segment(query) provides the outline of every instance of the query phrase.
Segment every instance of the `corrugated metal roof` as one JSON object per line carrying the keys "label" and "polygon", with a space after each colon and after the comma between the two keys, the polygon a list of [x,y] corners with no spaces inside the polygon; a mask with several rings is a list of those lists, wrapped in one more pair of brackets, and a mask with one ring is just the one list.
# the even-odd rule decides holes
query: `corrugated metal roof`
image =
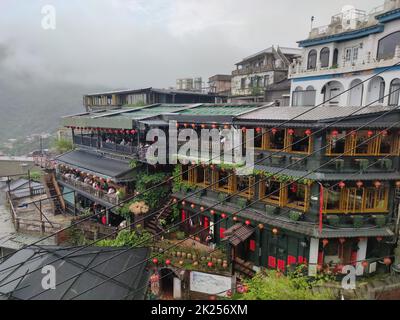
{"label": "corrugated metal roof", "polygon": [[[357,112],[362,107],[340,107],[322,106],[317,108],[313,107],[272,107],[258,110],[248,113],[245,115],[237,117],[238,120],[256,120],[261,121],[265,120],[276,121],[285,121],[297,118],[292,121],[304,121],[319,122],[329,120],[338,119],[350,116],[355,112],[355,117],[362,115],[366,115],[386,112],[393,109],[393,107],[383,106],[373,106],[367,107],[362,110]],[[399,112],[398,110],[394,112]]]}

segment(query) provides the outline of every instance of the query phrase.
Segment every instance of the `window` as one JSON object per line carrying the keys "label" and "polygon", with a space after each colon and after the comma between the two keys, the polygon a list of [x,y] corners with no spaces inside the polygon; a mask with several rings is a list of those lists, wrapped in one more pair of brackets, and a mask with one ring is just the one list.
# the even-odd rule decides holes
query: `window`
{"label": "window", "polygon": [[309,70],[316,69],[317,56],[317,52],[316,50],[312,50],[309,52],[308,59],[308,64],[307,69]]}
{"label": "window", "polygon": [[357,155],[373,155],[377,152],[375,152],[376,144],[376,139],[371,139],[371,132],[373,137],[377,133],[367,130],[359,130],[361,131],[357,131],[355,139],[353,139],[353,146],[354,154]]}
{"label": "window", "polygon": [[337,67],[338,65],[339,50],[336,48],[334,49],[333,60],[332,67]]}
{"label": "window", "polygon": [[358,60],[359,52],[359,46],[356,47],[348,48],[345,49],[345,61],[350,63],[354,63]]}
{"label": "window", "polygon": [[326,47],[322,49],[320,53],[320,59],[321,67],[324,68],[329,67],[330,49]]}
{"label": "window", "polygon": [[219,171],[215,170],[214,173],[214,184],[215,182],[214,188],[220,191],[230,193],[234,192],[235,187],[233,183],[233,175],[226,171]]}
{"label": "window", "polygon": [[275,204],[282,206],[285,204],[286,192],[285,188],[281,188],[281,183],[277,181],[273,180],[263,180],[261,181],[260,182],[260,200],[268,203]]}
{"label": "window", "polygon": [[236,176],[236,191],[242,195],[249,199],[253,197],[254,195],[254,185],[255,181],[254,177],[242,176]]}
{"label": "window", "polygon": [[283,129],[278,129],[274,130],[272,129],[265,135],[266,141],[266,149],[269,150],[283,150],[285,146],[285,130]]}
{"label": "window", "polygon": [[391,34],[381,39],[378,44],[377,60],[385,60],[394,58],[396,50],[397,47],[400,46],[400,31]]}
{"label": "window", "polygon": [[316,96],[316,92],[314,88],[315,87],[310,86],[305,90],[304,91],[301,87],[297,87],[294,92],[293,90],[292,97],[293,95],[292,102],[292,106],[315,106]]}
{"label": "window", "polygon": [[242,78],[241,81],[241,89],[245,89],[246,87],[246,78]]}
{"label": "window", "polygon": [[350,148],[349,143],[350,140],[345,136],[349,133],[346,131],[339,131],[335,130],[337,132],[333,136],[332,132],[328,135],[327,140],[329,141],[328,150],[327,149],[328,154],[333,155],[343,154],[346,150],[348,152]]}
{"label": "window", "polygon": [[325,188],[324,193],[324,212],[327,213],[373,213],[379,212],[384,213],[388,211],[388,200],[389,188],[385,187],[378,188],[374,187],[354,188],[347,188],[341,189],[337,186],[333,188]]}
{"label": "window", "polygon": [[307,135],[303,129],[292,129],[294,134],[290,135],[288,133],[288,146],[291,145],[291,150],[292,152],[301,153],[310,153],[311,151],[311,136],[307,136]]}
{"label": "window", "polygon": [[187,165],[183,165],[182,164],[181,169],[182,182],[184,182],[188,183],[189,181],[189,166]]}
{"label": "window", "polygon": [[309,200],[310,190],[309,186],[301,184],[296,183],[292,183],[292,184],[288,186],[287,206],[292,208],[299,209],[305,212],[308,210],[309,206]]}
{"label": "window", "polygon": [[391,83],[390,88],[389,105],[392,106],[397,106],[399,105],[400,89],[400,79],[394,79]]}
{"label": "window", "polygon": [[379,154],[381,155],[396,154],[396,148],[398,141],[397,137],[390,131],[385,131],[387,130],[383,131],[382,131],[378,138],[377,145],[377,149]]}
{"label": "window", "polygon": [[347,50],[346,48],[345,54],[345,58],[346,62],[351,61],[352,49],[348,48]]}

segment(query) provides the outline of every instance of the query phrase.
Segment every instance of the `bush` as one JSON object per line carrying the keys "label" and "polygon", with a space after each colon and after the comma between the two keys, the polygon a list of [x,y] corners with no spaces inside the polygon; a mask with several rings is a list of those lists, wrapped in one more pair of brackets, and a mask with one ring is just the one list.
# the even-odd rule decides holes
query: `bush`
{"label": "bush", "polygon": [[340,218],[337,216],[328,216],[327,218],[329,225],[334,226],[335,226],[335,227],[339,225],[340,221]]}
{"label": "bush", "polygon": [[184,240],[186,237],[185,232],[181,231],[177,231],[179,232],[176,232],[176,236],[177,240]]}
{"label": "bush", "polygon": [[384,227],[386,223],[386,217],[383,215],[379,215],[374,217],[376,225],[380,227]]}
{"label": "bush", "polygon": [[299,212],[295,211],[290,211],[289,214],[289,218],[293,221],[298,221],[300,218],[301,214]]}
{"label": "bush", "polygon": [[361,228],[364,224],[364,220],[362,216],[354,216],[353,219],[353,226],[356,228]]}

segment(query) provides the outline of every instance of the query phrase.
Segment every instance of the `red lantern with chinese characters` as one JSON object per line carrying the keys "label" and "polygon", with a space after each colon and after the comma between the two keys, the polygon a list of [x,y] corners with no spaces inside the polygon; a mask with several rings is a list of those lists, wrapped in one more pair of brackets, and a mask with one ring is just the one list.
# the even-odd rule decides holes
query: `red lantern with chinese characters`
{"label": "red lantern with chinese characters", "polygon": [[312,131],[309,129],[308,128],[305,132],[306,135],[309,136],[312,134]]}
{"label": "red lantern with chinese characters", "polygon": [[359,189],[363,187],[363,182],[361,181],[357,181],[356,184]]}
{"label": "red lantern with chinese characters", "polygon": [[338,184],[341,189],[345,188],[346,185],[345,182],[342,181]]}
{"label": "red lantern with chinese characters", "polygon": [[246,220],[245,223],[247,226],[251,225],[251,221],[250,220]]}
{"label": "red lantern with chinese characters", "polygon": [[155,258],[151,261],[155,264],[158,264],[158,260],[159,259]]}
{"label": "red lantern with chinese characters", "polygon": [[171,265],[171,260],[167,259],[165,262],[167,266]]}
{"label": "red lantern with chinese characters", "polygon": [[328,239],[325,239],[321,242],[323,243],[323,247],[326,247],[328,245],[329,241]]}
{"label": "red lantern with chinese characters", "polygon": [[375,188],[377,188],[377,189],[381,188],[382,184],[380,181],[375,181],[374,184]]}
{"label": "red lantern with chinese characters", "polygon": [[288,129],[288,134],[292,136],[295,132],[294,129]]}
{"label": "red lantern with chinese characters", "polygon": [[386,266],[389,266],[392,262],[391,258],[387,257],[383,259],[383,261]]}

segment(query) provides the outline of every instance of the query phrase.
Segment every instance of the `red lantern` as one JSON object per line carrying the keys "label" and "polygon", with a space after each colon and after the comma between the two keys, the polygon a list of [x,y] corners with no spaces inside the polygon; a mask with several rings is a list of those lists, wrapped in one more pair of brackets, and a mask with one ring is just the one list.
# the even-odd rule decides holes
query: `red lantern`
{"label": "red lantern", "polygon": [[369,264],[368,261],[363,261],[362,263],[362,267],[367,268]]}
{"label": "red lantern", "polygon": [[245,223],[247,226],[251,225],[251,221],[250,220],[246,220]]}
{"label": "red lantern", "polygon": [[173,200],[173,203],[177,203],[177,199],[175,197]]}
{"label": "red lantern", "polygon": [[171,260],[167,259],[166,262],[165,262],[167,266],[171,265]]}
{"label": "red lantern", "polygon": [[272,128],[271,131],[274,136],[278,131],[278,129],[274,128]]}
{"label": "red lantern", "polygon": [[187,128],[188,126],[188,124],[186,123],[184,123],[184,127]]}
{"label": "red lantern", "polygon": [[259,133],[262,131],[262,128],[256,128],[256,132]]}
{"label": "red lantern", "polygon": [[288,129],[288,134],[292,136],[295,132],[294,129]]}
{"label": "red lantern", "polygon": [[383,261],[386,266],[389,266],[392,262],[391,258],[387,257],[383,259]]}
{"label": "red lantern", "polygon": [[159,259],[155,258],[151,261],[155,264],[158,264],[158,260]]}
{"label": "red lantern", "polygon": [[217,128],[217,125],[216,124],[212,124],[212,128],[215,129]]}
{"label": "red lantern", "polygon": [[194,209],[195,209],[195,204],[191,204],[191,208]]}
{"label": "red lantern", "polygon": [[203,206],[200,208],[201,212],[204,212],[205,208]]}
{"label": "red lantern", "polygon": [[224,129],[229,129],[230,127],[227,123],[225,126],[224,124]]}
{"label": "red lantern", "polygon": [[274,235],[278,234],[278,229],[277,228],[273,228],[272,231],[272,232]]}
{"label": "red lantern", "polygon": [[184,207],[186,203],[187,202],[183,201],[181,203]]}
{"label": "red lantern", "polygon": [[207,264],[209,268],[212,268],[213,267],[213,263],[212,262],[208,262],[208,264]]}
{"label": "red lantern", "polygon": [[329,241],[328,239],[325,239],[321,242],[323,243],[323,247],[326,247],[328,245]]}
{"label": "red lantern", "polygon": [[215,215],[215,210],[212,210],[210,211],[211,215]]}
{"label": "red lantern", "polygon": [[193,124],[191,125],[194,130],[196,128],[196,124]]}
{"label": "red lantern", "polygon": [[247,130],[247,128],[246,127],[242,127],[241,131],[242,129],[242,132],[246,132]]}
{"label": "red lantern", "polygon": [[376,238],[378,242],[380,242],[384,239],[382,237],[378,237]]}
{"label": "red lantern", "polygon": [[363,182],[362,181],[358,181],[356,184],[359,189],[363,187]]}
{"label": "red lantern", "polygon": [[383,135],[384,137],[388,135],[388,131],[387,130],[383,130],[381,133],[382,137]]}
{"label": "red lantern", "polygon": [[367,132],[368,137],[372,137],[374,134],[374,132],[370,130]]}
{"label": "red lantern", "polygon": [[399,188],[400,188],[400,181],[397,181],[396,183],[396,187]]}
{"label": "red lantern", "polygon": [[379,181],[375,181],[374,184],[374,185],[378,190],[382,185],[383,184]]}
{"label": "red lantern", "polygon": [[340,238],[339,241],[341,244],[344,244],[346,240],[345,238]]}
{"label": "red lantern", "polygon": [[129,132],[133,135],[137,132],[134,130],[132,130]]}
{"label": "red lantern", "polygon": [[339,186],[342,190],[346,185],[345,182],[341,181],[339,184]]}
{"label": "red lantern", "polygon": [[337,137],[339,133],[338,130],[334,130],[332,131],[331,132],[331,136],[333,137]]}
{"label": "red lantern", "polygon": [[202,129],[205,129],[206,127],[205,123],[204,125],[203,123],[201,126]]}
{"label": "red lantern", "polygon": [[309,129],[308,128],[305,132],[306,135],[309,136],[312,134],[312,131]]}
{"label": "red lantern", "polygon": [[227,215],[224,213],[222,213],[221,216],[222,219],[226,219]]}

